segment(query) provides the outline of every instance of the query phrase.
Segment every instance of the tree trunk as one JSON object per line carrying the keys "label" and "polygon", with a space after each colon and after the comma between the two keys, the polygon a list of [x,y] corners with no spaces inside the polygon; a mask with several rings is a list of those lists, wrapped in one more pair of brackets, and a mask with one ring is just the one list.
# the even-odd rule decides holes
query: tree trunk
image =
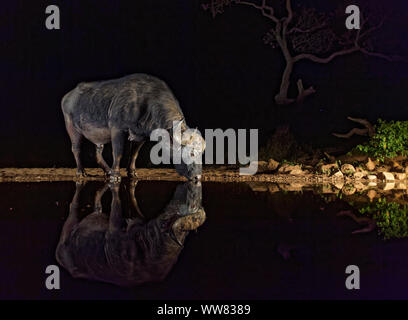
{"label": "tree trunk", "polygon": [[314,88],[312,87],[307,88],[309,89],[304,89],[303,83],[302,79],[299,79],[297,83],[298,91],[297,103],[303,103],[303,101],[306,97],[315,93],[316,92]]}
{"label": "tree trunk", "polygon": [[289,60],[287,60],[286,66],[282,77],[280,89],[279,93],[275,96],[275,100],[277,104],[288,104],[292,103],[296,100],[294,99],[289,99],[288,96],[288,92],[290,84],[290,79],[293,69],[294,65],[293,61]]}

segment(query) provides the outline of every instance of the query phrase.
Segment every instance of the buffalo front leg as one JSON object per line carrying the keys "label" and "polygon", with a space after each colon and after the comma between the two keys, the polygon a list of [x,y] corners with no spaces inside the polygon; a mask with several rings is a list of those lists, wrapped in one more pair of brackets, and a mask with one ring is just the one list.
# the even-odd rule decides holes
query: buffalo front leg
{"label": "buffalo front leg", "polygon": [[110,181],[113,182],[120,182],[121,178],[120,173],[120,163],[123,153],[125,136],[124,132],[118,129],[112,129],[111,134],[112,148],[113,158],[113,162],[111,170],[109,171],[110,177]]}
{"label": "buffalo front leg", "polygon": [[103,170],[106,173],[104,174],[108,174],[110,170],[109,166],[108,166],[103,157],[102,152],[103,154],[104,145],[102,144],[96,144],[96,160],[98,164]]}
{"label": "buffalo front leg", "polygon": [[136,161],[140,150],[144,143],[144,141],[140,141],[142,142],[132,142],[131,155],[130,164],[129,162],[128,171],[128,176],[131,177],[137,177],[136,168]]}

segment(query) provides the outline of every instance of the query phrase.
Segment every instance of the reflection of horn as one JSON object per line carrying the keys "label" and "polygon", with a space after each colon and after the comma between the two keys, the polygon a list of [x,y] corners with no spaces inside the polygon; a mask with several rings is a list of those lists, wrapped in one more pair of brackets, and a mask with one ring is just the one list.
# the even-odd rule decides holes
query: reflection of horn
{"label": "reflection of horn", "polygon": [[179,240],[175,234],[174,230],[172,229],[174,228],[170,228],[169,232],[168,233],[171,239],[177,243],[180,247],[183,247],[183,245],[180,240]]}

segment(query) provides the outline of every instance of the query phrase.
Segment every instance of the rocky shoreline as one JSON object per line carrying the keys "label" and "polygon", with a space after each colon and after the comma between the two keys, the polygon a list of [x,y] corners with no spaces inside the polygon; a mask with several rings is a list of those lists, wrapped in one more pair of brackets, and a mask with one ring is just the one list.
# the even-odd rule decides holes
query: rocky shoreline
{"label": "rocky shoreline", "polygon": [[[258,161],[258,174],[250,176],[239,175],[239,167],[220,166],[204,167],[202,181],[227,182],[269,182],[273,183],[310,185],[315,184],[331,184],[340,190],[346,185],[351,183],[356,186],[357,190],[372,187],[393,188],[406,189],[408,170],[408,163],[401,161],[390,160],[383,163],[375,162],[368,158],[367,162],[341,164],[340,161],[329,163],[320,162],[314,166],[284,162],[280,163],[271,159],[267,161]],[[0,168],[0,182],[30,182],[53,181],[74,181],[78,180],[75,169],[71,168]],[[184,177],[179,176],[174,169],[138,168],[136,180],[185,181]],[[98,168],[86,168],[87,175],[86,180],[105,180],[105,176],[102,170]],[[127,174],[125,169],[121,169],[121,176],[126,178]]]}

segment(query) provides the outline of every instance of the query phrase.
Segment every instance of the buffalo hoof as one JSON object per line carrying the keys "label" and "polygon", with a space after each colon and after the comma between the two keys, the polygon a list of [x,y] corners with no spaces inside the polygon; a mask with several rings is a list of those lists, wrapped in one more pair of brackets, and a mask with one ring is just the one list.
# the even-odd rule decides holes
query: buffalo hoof
{"label": "buffalo hoof", "polygon": [[102,207],[100,206],[95,206],[95,208],[94,209],[96,213],[101,214],[102,212]]}
{"label": "buffalo hoof", "polygon": [[77,170],[76,175],[77,178],[82,179],[80,178],[85,178],[87,175],[84,170]]}
{"label": "buffalo hoof", "polygon": [[111,174],[109,177],[109,182],[112,183],[120,183],[121,180],[121,176],[117,174]]}
{"label": "buffalo hoof", "polygon": [[127,174],[129,178],[138,178],[138,175],[136,170],[128,170]]}

